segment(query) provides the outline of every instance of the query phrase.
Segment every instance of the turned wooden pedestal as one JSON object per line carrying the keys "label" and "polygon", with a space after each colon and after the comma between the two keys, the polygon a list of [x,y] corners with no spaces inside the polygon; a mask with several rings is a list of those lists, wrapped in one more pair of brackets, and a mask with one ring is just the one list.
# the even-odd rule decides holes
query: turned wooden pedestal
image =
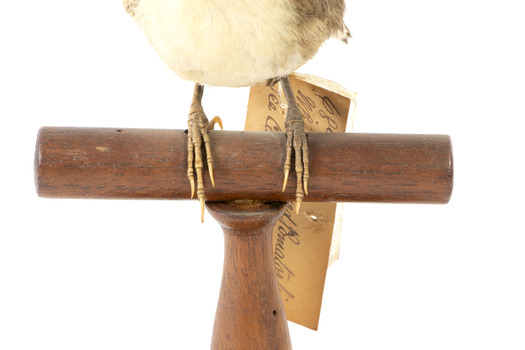
{"label": "turned wooden pedestal", "polygon": [[273,263],[272,230],[274,224],[284,212],[285,206],[284,202],[234,201],[232,202],[207,202],[206,206],[211,214],[223,228],[225,242],[224,263],[221,287],[213,332],[211,349],[222,350],[285,350],[292,349],[285,312],[279,291]]}

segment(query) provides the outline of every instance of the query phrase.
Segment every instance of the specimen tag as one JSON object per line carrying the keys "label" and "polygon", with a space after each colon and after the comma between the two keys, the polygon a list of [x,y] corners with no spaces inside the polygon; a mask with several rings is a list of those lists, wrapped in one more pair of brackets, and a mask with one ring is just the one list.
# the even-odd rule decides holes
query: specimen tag
{"label": "specimen tag", "polygon": [[[327,269],[330,264],[337,260],[339,253],[339,242],[342,217],[342,204],[330,203],[315,203],[303,202],[298,216],[293,209],[293,203],[289,203],[283,216],[276,224],[273,231],[274,263],[281,295],[288,320],[312,329],[317,330]],[[356,94],[330,81],[312,76],[294,73],[290,77],[290,81],[305,122],[305,131],[322,132],[345,132],[348,118],[351,130],[355,113]],[[245,127],[246,131],[285,131],[284,124],[287,108],[286,99],[279,83],[270,87],[260,84],[251,88]]]}

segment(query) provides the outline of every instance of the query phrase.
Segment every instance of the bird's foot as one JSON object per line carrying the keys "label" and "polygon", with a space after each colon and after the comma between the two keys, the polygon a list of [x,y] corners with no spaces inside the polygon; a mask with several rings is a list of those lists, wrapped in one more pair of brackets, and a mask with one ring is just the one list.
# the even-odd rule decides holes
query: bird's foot
{"label": "bird's foot", "polygon": [[297,176],[296,199],[295,210],[298,215],[300,206],[304,198],[304,196],[308,194],[308,188],[309,172],[308,168],[309,162],[309,154],[306,136],[304,129],[304,122],[300,111],[298,107],[293,106],[288,109],[285,125],[287,133],[286,154],[286,158],[284,168],[284,179],[282,191],[284,192],[287,182],[291,167],[292,149],[295,157],[295,171]]}
{"label": "bird's foot", "polygon": [[203,166],[204,166],[202,150],[202,144],[204,144],[209,175],[213,188],[215,185],[213,171],[213,159],[211,151],[211,143],[207,132],[214,129],[214,125],[218,123],[222,130],[222,120],[218,117],[214,117],[209,123],[200,103],[194,103],[191,108],[188,120],[188,166],[187,175],[190,182],[191,190],[191,198],[193,198],[195,193],[195,173],[197,180],[197,197],[200,203],[201,213],[201,222],[203,222],[204,214],[204,202],[205,194],[203,176]]}

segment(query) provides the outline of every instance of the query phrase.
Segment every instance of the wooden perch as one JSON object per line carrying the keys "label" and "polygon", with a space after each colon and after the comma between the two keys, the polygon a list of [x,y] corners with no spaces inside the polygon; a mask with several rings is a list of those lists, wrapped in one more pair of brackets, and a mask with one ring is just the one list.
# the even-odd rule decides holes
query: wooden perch
{"label": "wooden perch", "polygon": [[[157,199],[190,199],[190,188],[187,176],[187,133],[182,130],[124,129],[44,127],[39,131],[35,157],[35,181],[38,194],[43,197],[58,198]],[[453,172],[451,142],[448,136],[438,135],[345,134],[309,133],[310,165],[309,194],[304,201],[360,202],[447,203],[452,192]],[[286,137],[284,132],[251,132],[211,131],[216,187],[212,186],[206,170],[204,179],[207,200],[257,199],[275,201],[294,201],[296,180],[294,171],[290,175],[286,191],[281,194]]]}

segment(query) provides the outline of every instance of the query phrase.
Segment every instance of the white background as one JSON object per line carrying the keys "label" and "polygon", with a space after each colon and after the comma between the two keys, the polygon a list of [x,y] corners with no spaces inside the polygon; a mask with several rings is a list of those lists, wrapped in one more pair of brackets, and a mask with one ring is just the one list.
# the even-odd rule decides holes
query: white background
{"label": "white background", "polygon": [[[455,187],[449,205],[346,204],[340,260],[329,270],[319,332],[289,324],[294,349],[525,349],[525,243],[523,170],[525,97],[524,11],[520,1],[468,1],[352,0],[346,18],[354,38],[348,46],[336,41],[327,42],[314,59],[299,71],[331,79],[359,94],[355,132],[415,133],[447,134],[452,137],[455,157]],[[0,110],[2,129],[0,140],[1,188],[0,237],[0,349],[208,349],[222,270],[222,232],[208,213],[200,225],[198,202],[146,201],[53,200],[36,197],[33,181],[33,154],[37,131],[42,126],[92,126],[184,129],[193,85],[177,78],[161,61],[118,1],[28,1],[5,1],[0,10]],[[248,89],[207,88],[204,101],[208,116],[222,115],[226,129],[241,130],[244,125]]]}

